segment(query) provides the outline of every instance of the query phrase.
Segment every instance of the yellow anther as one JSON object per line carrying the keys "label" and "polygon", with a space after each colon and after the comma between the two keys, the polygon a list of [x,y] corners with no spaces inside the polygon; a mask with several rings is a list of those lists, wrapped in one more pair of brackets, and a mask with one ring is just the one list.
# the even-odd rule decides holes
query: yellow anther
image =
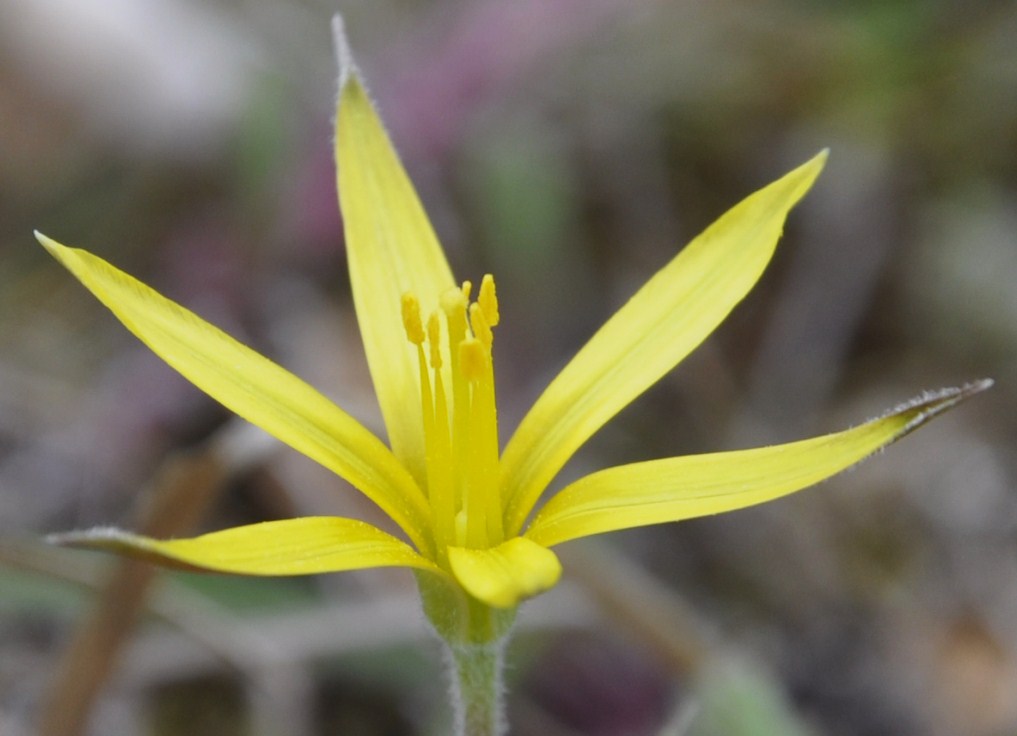
{"label": "yellow anther", "polygon": [[442,366],[442,360],[440,348],[440,322],[439,313],[436,311],[431,313],[427,325],[427,332],[430,351],[430,359],[431,367],[439,370]]}
{"label": "yellow anther", "polygon": [[470,324],[474,335],[486,348],[490,349],[493,342],[493,334],[482,305],[475,303],[470,306],[469,314]]}
{"label": "yellow anther", "polygon": [[483,311],[487,324],[492,328],[498,325],[500,318],[496,293],[495,283],[492,274],[486,274],[482,280],[477,301]]}
{"label": "yellow anther", "polygon": [[471,295],[472,289],[472,282],[466,279],[462,284],[461,290],[464,297],[467,302],[469,301]]}
{"label": "yellow anther", "polygon": [[461,372],[466,380],[473,382],[482,380],[485,374],[485,367],[486,351],[480,341],[476,338],[468,338],[459,345],[459,359]]}
{"label": "yellow anther", "polygon": [[420,312],[419,300],[412,294],[408,292],[402,295],[401,305],[402,311],[402,318],[407,337],[412,344],[419,345],[423,344],[425,337]]}

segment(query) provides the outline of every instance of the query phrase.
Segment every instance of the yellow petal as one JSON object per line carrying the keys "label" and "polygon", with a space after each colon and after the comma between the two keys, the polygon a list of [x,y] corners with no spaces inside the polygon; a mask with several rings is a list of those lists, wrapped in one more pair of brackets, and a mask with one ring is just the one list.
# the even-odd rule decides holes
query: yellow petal
{"label": "yellow petal", "polygon": [[99,258],[81,250],[68,248],[38,233],[39,242],[65,266],[141,340],[192,383],[232,411],[346,479],[375,502],[408,534],[419,549],[428,549],[429,511],[425,498],[409,474],[377,437],[308,384],[165,297]]}
{"label": "yellow petal", "polygon": [[343,219],[353,295],[369,366],[393,451],[422,484],[424,477],[424,445],[419,393],[419,376],[416,355],[406,336],[400,310],[402,295],[411,291],[420,302],[424,319],[438,306],[438,297],[455,284],[448,263],[413,187],[362,84],[343,32],[341,21],[336,19],[336,42],[340,65],[340,86],[336,119],[335,150],[339,199]]}
{"label": "yellow petal", "polygon": [[697,237],[647,283],[593,337],[553,381],[526,416],[506,448],[503,459],[503,498],[507,499],[506,533],[517,533],[544,489],[574,452],[608,420],[683,359],[712,332],[757,281],[771,257],[790,208],[807,192],[825,163],[826,151],[739,203]]}
{"label": "yellow petal", "polygon": [[237,527],[186,539],[158,540],[115,529],[105,528],[49,536],[48,541],[57,544],[119,553],[171,568],[250,575],[281,576],[314,574],[377,567],[405,566],[438,572],[437,567],[405,543],[366,522],[338,517],[305,517]]}
{"label": "yellow petal", "polygon": [[846,469],[972,395],[990,386],[992,381],[983,381],[926,395],[884,417],[843,432],[782,445],[739,451],[665,459],[611,468],[582,478],[552,497],[535,518],[525,536],[546,547],[593,534],[720,513],[754,505],[806,488]]}
{"label": "yellow petal", "polygon": [[523,537],[515,537],[493,548],[485,549],[472,549],[460,547],[449,547],[448,552],[449,562],[454,575],[464,589],[475,598],[495,608],[509,608],[554,586],[560,578],[561,566],[555,554],[548,549]]}

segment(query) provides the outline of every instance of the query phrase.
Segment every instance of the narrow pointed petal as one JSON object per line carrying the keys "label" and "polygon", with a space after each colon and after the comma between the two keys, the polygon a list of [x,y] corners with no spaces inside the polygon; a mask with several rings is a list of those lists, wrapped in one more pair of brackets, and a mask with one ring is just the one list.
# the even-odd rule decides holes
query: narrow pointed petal
{"label": "narrow pointed petal", "polygon": [[757,282],[773,253],[789,211],[809,189],[823,167],[826,151],[739,203],[697,237],[647,283],[593,337],[553,381],[526,416],[506,448],[503,459],[503,497],[507,502],[506,533],[518,533],[543,490],[577,449],[606,422],[683,359],[711,333]]}
{"label": "narrow pointed petal", "polygon": [[472,596],[494,608],[510,608],[519,604],[522,600],[536,595],[553,587],[561,577],[561,565],[556,556],[552,551],[523,537],[515,537],[494,548],[482,549],[472,549],[460,547],[449,547],[448,552],[449,562],[455,577],[463,588]]}
{"label": "narrow pointed petal", "polygon": [[232,411],[341,476],[380,506],[409,536],[419,549],[428,549],[429,511],[425,498],[409,474],[377,437],[308,384],[177,304],[99,258],[79,249],[68,248],[37,232],[38,241],[67,268],[145,344],[192,383]]}
{"label": "narrow pointed petal", "polygon": [[343,219],[353,295],[371,374],[393,450],[421,483],[424,478],[424,443],[419,404],[419,379],[416,355],[406,337],[400,311],[402,295],[409,291],[419,299],[425,319],[438,305],[438,297],[454,285],[452,272],[415,191],[364,88],[346,42],[340,19],[336,19],[335,32],[340,71],[340,85],[336,118],[335,151],[339,200]]}
{"label": "narrow pointed petal", "polygon": [[991,380],[925,395],[887,415],[847,431],[783,445],[741,451],[673,458],[611,468],[582,478],[552,497],[536,516],[525,537],[549,547],[570,540],[599,533],[726,512],[762,503],[811,486],[848,468],[895,441],[956,404],[991,385]]}
{"label": "narrow pointed petal", "polygon": [[158,540],[111,528],[104,528],[49,536],[48,541],[55,544],[119,553],[170,568],[261,576],[282,576],[315,574],[378,567],[402,566],[438,572],[437,566],[413,550],[409,545],[365,522],[339,517],[305,517],[237,527],[186,539]]}

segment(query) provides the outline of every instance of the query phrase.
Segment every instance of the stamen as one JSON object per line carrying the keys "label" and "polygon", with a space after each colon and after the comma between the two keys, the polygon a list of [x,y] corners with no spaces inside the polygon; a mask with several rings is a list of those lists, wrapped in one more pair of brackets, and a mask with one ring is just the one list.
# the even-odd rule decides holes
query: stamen
{"label": "stamen", "polygon": [[459,360],[463,377],[469,382],[478,382],[482,380],[485,373],[485,351],[481,341],[476,338],[468,338],[459,345]]}
{"label": "stamen", "polygon": [[419,302],[411,294],[403,297],[403,319],[408,339],[417,346],[421,372],[421,393],[428,466],[428,493],[435,522],[435,542],[442,557],[450,544],[480,549],[498,545],[505,539],[499,490],[499,448],[492,359],[493,327],[500,320],[493,278],[488,274],[481,282],[477,303],[469,304],[472,286],[469,281],[440,295],[438,309],[422,324]]}
{"label": "stamen", "polygon": [[421,414],[425,444],[426,469],[428,481],[425,491],[429,493],[434,484],[430,478],[438,460],[434,455],[434,405],[423,341],[423,330],[420,319],[419,304],[415,297],[406,293],[402,300],[403,321],[409,341],[415,345],[417,355],[420,390]]}
{"label": "stamen", "polygon": [[500,320],[495,284],[492,274],[486,274],[482,280],[477,302],[483,311],[485,319],[490,327],[494,327],[498,325]]}
{"label": "stamen", "polygon": [[421,345],[424,341],[424,333],[421,319],[419,302],[413,294],[408,292],[403,294],[401,300],[402,318],[407,337],[412,344]]}
{"label": "stamen", "polygon": [[[444,556],[448,545],[457,539],[454,520],[456,512],[456,484],[452,453],[452,441],[449,428],[447,401],[443,381],[441,377],[440,354],[435,345],[432,345],[432,358],[436,353],[438,362],[434,367],[434,390],[433,451],[432,455],[435,461],[435,469],[429,473],[429,493],[436,532],[436,545],[439,549],[439,554]],[[429,323],[437,324],[437,320],[431,319]]]}
{"label": "stamen", "polygon": [[[462,365],[458,352],[458,346],[466,339],[467,329],[467,298],[471,288],[469,282],[465,282],[462,288],[450,288],[440,296],[440,305],[445,314],[448,331],[447,338],[451,356],[452,400],[451,453],[454,476],[455,494],[459,508],[466,510],[468,506],[467,497],[467,482],[465,476],[470,446],[468,426],[469,410],[469,386],[462,374]],[[466,535],[457,537],[457,544],[464,545],[468,543]],[[456,530],[457,536],[460,528],[458,524]],[[464,534],[466,526],[462,526]]]}
{"label": "stamen", "polygon": [[489,323],[482,307],[477,302],[470,306],[469,314],[471,327],[474,334],[489,352],[493,343],[493,334]]}
{"label": "stamen", "polygon": [[[427,324],[427,340],[433,380],[429,375],[423,342],[417,344],[427,464],[427,492],[431,505],[436,546],[440,555],[443,559],[448,545],[454,541],[455,484],[452,466],[447,403],[441,369],[442,363],[440,348],[440,314],[436,311],[429,316]],[[404,321],[408,326],[407,331],[422,337],[424,333],[420,320],[419,305],[415,299],[407,300],[404,296],[403,303]]]}
{"label": "stamen", "polygon": [[[465,479],[469,512],[467,528],[468,542],[471,546],[479,545],[492,546],[501,542],[504,534],[499,490],[498,467],[498,439],[492,364],[490,349],[481,336],[466,339],[460,346],[459,353],[462,375],[470,383],[470,401],[468,419],[470,450],[465,459]],[[477,332],[490,340],[491,332],[475,303],[470,310]]]}
{"label": "stamen", "polygon": [[440,318],[438,312],[432,312],[428,320],[427,328],[431,367],[437,370],[443,366],[440,348]]}

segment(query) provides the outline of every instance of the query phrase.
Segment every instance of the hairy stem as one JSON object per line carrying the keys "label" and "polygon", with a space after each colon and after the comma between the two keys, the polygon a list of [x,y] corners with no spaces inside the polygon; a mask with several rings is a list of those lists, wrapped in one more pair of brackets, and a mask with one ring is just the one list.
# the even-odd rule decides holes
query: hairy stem
{"label": "hairy stem", "polygon": [[507,731],[507,723],[504,711],[504,699],[503,674],[505,639],[478,644],[446,644],[447,659],[450,665],[451,688],[450,694],[454,710],[454,736],[503,736]]}

